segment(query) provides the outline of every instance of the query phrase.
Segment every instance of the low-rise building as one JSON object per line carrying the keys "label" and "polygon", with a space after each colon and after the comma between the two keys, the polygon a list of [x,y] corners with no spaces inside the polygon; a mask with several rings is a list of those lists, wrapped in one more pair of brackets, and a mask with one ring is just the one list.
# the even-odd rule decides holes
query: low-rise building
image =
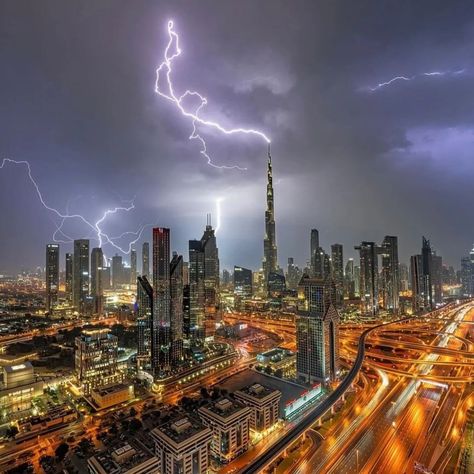
{"label": "low-rise building", "polygon": [[130,385],[119,383],[96,388],[91,391],[91,399],[98,409],[103,409],[126,402],[134,398],[134,389],[133,385]]}
{"label": "low-rise building", "polygon": [[8,418],[14,418],[21,415],[32,406],[32,399],[43,394],[44,385],[43,381],[37,378],[34,373],[34,368],[29,361],[15,365],[8,365],[3,367],[3,381],[0,385],[0,420],[4,421]]}
{"label": "low-rise building", "polygon": [[279,415],[279,405],[281,397],[281,391],[267,387],[257,383],[238,390],[234,394],[235,398],[244,404],[251,408],[250,427],[253,431],[261,432],[269,429],[278,421]]}
{"label": "low-rise building", "polygon": [[249,434],[251,413],[251,409],[238,401],[224,397],[210,403],[206,406],[200,407],[198,411],[203,423],[212,430],[212,434],[211,453],[213,457],[222,463],[227,463],[248,449],[249,445]]}
{"label": "low-rise building", "polygon": [[156,474],[160,473],[158,459],[159,458],[126,443],[109,451],[98,454],[88,459],[88,468],[90,473],[95,474]]}
{"label": "low-rise building", "polygon": [[162,474],[186,474],[205,473],[208,471],[210,448],[212,433],[210,429],[193,417],[181,415],[152,430],[151,434],[155,442],[155,452],[159,462],[159,472]]}

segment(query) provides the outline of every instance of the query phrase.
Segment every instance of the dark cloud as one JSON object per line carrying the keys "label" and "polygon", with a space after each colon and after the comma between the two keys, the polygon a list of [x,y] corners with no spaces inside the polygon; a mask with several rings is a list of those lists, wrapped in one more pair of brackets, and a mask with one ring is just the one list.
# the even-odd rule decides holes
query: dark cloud
{"label": "dark cloud", "polygon": [[[354,255],[352,247],[362,239],[381,241],[385,234],[399,235],[402,260],[419,250],[422,233],[427,235],[448,263],[457,265],[474,240],[474,223],[471,218],[472,134],[474,119],[473,9],[472,2],[416,1],[344,1],[251,1],[219,2],[92,0],[80,1],[5,1],[0,6],[0,103],[1,157],[28,159],[49,203],[64,209],[68,199],[73,199],[73,207],[93,219],[107,207],[136,195],[136,211],[109,219],[112,234],[148,223],[173,227],[173,246],[186,255],[186,240],[201,235],[206,212],[216,213],[216,200],[221,198],[221,225],[218,235],[224,267],[238,264],[258,268],[262,254],[266,146],[258,137],[226,137],[202,128],[215,163],[247,166],[247,172],[217,170],[206,165],[196,141],[188,141],[192,125],[181,117],[171,103],[162,100],[153,92],[155,73],[166,43],[166,21],[172,17],[181,36],[182,55],[176,63],[175,80],[177,89],[196,88],[210,99],[206,114],[226,124],[261,128],[272,137],[276,195],[277,235],[281,265],[292,255],[302,265],[308,257],[309,228],[318,227],[325,247],[337,241],[345,245],[346,255]],[[43,263],[44,246],[55,229],[51,214],[42,209],[22,169],[7,167],[0,171],[0,205],[2,210],[0,270],[8,271]],[[412,81],[399,81],[371,93],[369,88],[399,75],[414,77]],[[422,76],[424,72],[461,70],[460,75]],[[74,225],[72,230],[79,237],[89,232]]]}

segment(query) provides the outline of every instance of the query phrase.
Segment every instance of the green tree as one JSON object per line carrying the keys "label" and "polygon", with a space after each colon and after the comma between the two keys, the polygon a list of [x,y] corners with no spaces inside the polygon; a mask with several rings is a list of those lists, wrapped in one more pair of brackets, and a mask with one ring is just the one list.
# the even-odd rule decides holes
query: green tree
{"label": "green tree", "polygon": [[59,444],[55,451],[55,455],[58,460],[61,461],[64,459],[69,450],[69,445],[66,443],[63,443]]}

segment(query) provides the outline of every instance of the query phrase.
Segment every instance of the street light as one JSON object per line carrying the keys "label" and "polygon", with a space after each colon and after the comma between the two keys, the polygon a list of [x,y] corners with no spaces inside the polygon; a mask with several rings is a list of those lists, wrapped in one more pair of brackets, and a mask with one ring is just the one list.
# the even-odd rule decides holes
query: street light
{"label": "street light", "polygon": [[356,462],[357,464],[356,473],[359,474],[359,451],[360,450],[356,449]]}

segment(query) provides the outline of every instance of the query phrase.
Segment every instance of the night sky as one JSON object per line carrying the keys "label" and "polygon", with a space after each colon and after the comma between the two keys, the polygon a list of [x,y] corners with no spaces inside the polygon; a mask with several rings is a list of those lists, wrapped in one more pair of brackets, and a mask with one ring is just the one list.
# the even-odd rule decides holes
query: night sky
{"label": "night sky", "polygon": [[[209,1],[5,0],[0,3],[0,159],[28,160],[49,206],[98,219],[104,210],[135,198],[135,210],[109,217],[104,228],[113,237],[147,223],[172,228],[172,247],[187,256],[187,239],[201,237],[209,211],[216,225],[216,200],[221,198],[221,222],[217,235],[222,267],[243,266],[259,268],[263,252],[266,168],[266,145],[259,137],[225,135],[200,127],[215,164],[248,167],[247,171],[215,169],[199,154],[200,144],[188,139],[193,127],[172,104],[154,93],[155,75],[167,42],[167,20],[173,18],[183,54],[175,61],[174,84],[179,94],[188,88],[201,92],[210,102],[201,115],[229,127],[242,126],[263,130],[272,140],[278,251],[280,266],[292,255],[301,267],[309,257],[309,230],[318,227],[323,248],[335,242],[343,243],[345,256],[355,256],[353,246],[363,240],[381,242],[385,234],[398,235],[401,261],[420,251],[422,234],[427,236],[446,263],[457,266],[474,242],[474,131],[474,3],[438,1],[284,1],[269,0]],[[60,220],[42,207],[23,166],[7,164],[0,171],[0,273],[44,265],[44,249]],[[71,238],[95,237],[87,227],[69,219],[64,228]],[[141,242],[151,238],[150,228],[137,244],[140,259]],[[104,252],[110,257],[115,250],[105,245]],[[62,258],[72,245],[62,245]],[[377,88],[397,76],[406,77]]]}

